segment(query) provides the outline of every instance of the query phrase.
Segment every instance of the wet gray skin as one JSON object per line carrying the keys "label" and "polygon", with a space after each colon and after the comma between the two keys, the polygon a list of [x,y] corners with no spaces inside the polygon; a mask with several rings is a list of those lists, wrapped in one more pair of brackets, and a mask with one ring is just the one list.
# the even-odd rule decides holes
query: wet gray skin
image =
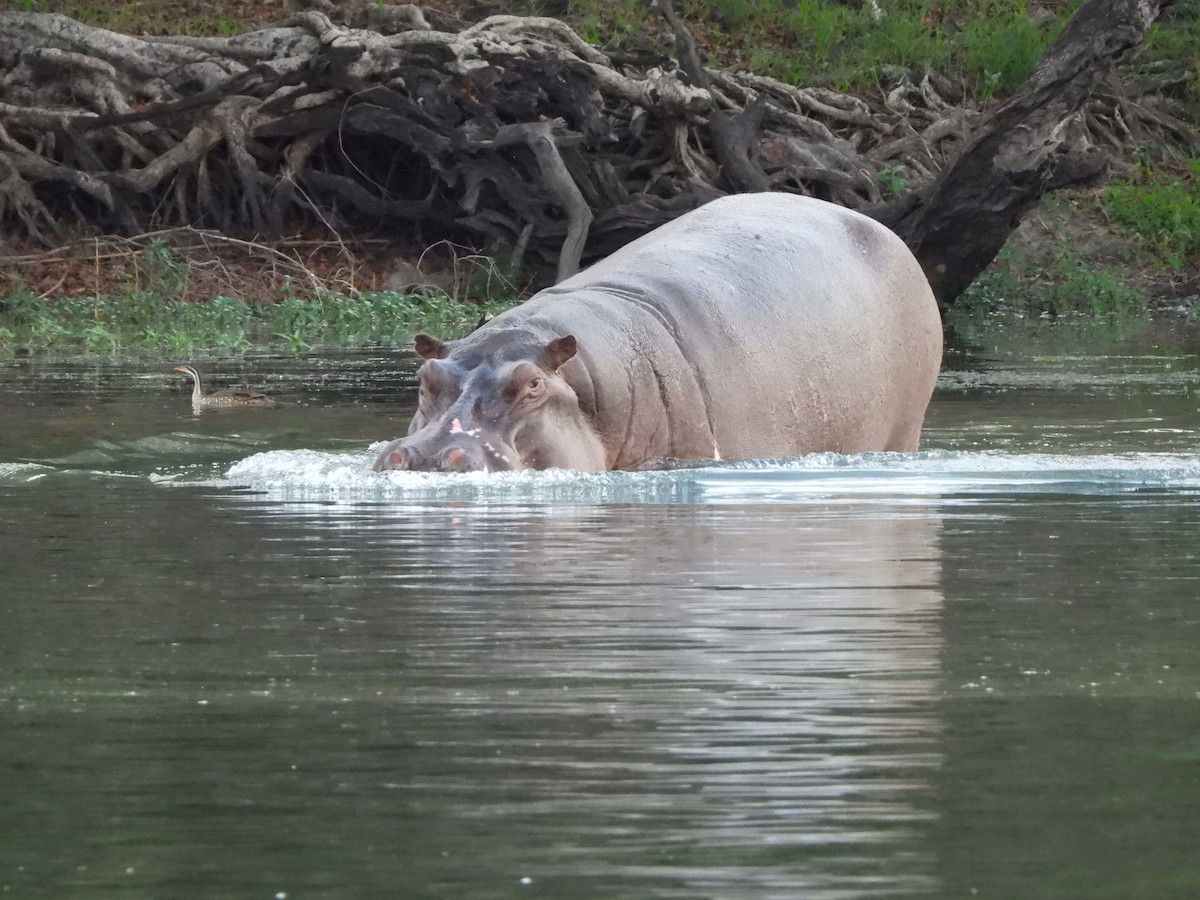
{"label": "wet gray skin", "polygon": [[785,194],[747,194],[717,199],[632,242],[605,259],[497,317],[463,339],[446,343],[419,335],[421,402],[406,438],[390,444],[377,460],[376,469],[469,470],[570,468],[585,471],[636,469],[655,459],[730,460],[820,452],[915,451],[941,359],[943,325],[921,268],[901,240],[874,220],[831,204]]}
{"label": "wet gray skin", "polygon": [[[449,345],[421,333],[414,342],[418,353],[426,359],[417,372],[419,383],[418,406],[406,437],[388,444],[375,460],[374,470],[496,471],[551,467],[567,451],[580,460],[587,457],[585,446],[567,450],[571,440],[593,445],[592,456],[601,452],[595,435],[578,435],[581,416],[576,396],[558,372],[576,354],[576,341],[570,335],[543,342],[536,335],[508,329],[485,337],[452,358]],[[547,431],[555,432],[551,440],[543,437]]]}

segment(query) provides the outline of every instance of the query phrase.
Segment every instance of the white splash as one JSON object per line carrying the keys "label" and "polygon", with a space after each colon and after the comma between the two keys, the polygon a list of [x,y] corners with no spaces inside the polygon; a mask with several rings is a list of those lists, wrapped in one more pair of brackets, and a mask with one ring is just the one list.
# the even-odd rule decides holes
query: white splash
{"label": "white splash", "polygon": [[25,483],[32,482],[42,479],[56,471],[53,467],[34,463],[6,462],[0,462],[0,484],[9,483]]}
{"label": "white splash", "polygon": [[1046,494],[1110,495],[1149,490],[1200,491],[1200,456],[1189,454],[1137,454],[1081,456],[940,451],[907,454],[875,453],[848,456],[826,453],[781,460],[753,460],[666,471],[590,473],[561,470],[484,473],[372,472],[371,464],[383,443],[353,454],[297,450],[260,452],[235,463],[218,482],[284,498],[303,499],[462,501],[529,503],[714,503],[767,502],[778,503],[891,501],[924,503],[952,497],[964,501],[979,496]]}

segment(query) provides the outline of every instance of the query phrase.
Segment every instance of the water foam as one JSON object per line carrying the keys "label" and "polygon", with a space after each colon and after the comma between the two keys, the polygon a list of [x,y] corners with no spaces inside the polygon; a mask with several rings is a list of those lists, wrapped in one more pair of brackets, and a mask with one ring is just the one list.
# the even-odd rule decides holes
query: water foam
{"label": "water foam", "polygon": [[643,503],[820,502],[866,500],[926,501],[949,497],[1045,494],[1107,495],[1149,490],[1200,491],[1200,456],[1188,454],[1135,454],[1079,456],[1040,454],[1008,454],[962,451],[933,451],[909,454],[871,453],[849,456],[825,453],[781,460],[756,460],[667,471],[584,473],[562,470],[487,473],[372,472],[369,466],[381,444],[353,454],[298,450],[277,450],[254,454],[234,464],[219,481],[285,499],[311,499],[593,503]]}
{"label": "water foam", "polygon": [[0,484],[27,483],[38,481],[54,473],[56,469],[50,466],[34,463],[10,462],[0,462]]}

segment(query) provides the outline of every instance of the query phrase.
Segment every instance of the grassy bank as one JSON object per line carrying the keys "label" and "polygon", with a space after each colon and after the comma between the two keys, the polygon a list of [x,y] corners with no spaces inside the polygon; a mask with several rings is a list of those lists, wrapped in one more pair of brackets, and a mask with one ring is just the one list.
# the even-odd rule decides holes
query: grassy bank
{"label": "grassy bank", "polygon": [[376,344],[386,346],[408,345],[415,330],[427,330],[442,337],[456,337],[472,330],[487,313],[495,314],[511,305],[511,301],[460,302],[438,293],[373,292],[344,295],[321,292],[307,299],[292,298],[261,304],[219,295],[207,303],[171,300],[151,290],[142,292],[62,298],[50,303],[28,292],[13,293],[0,305],[0,358],[41,353],[79,353],[125,356],[180,356],[202,351],[233,353],[255,350],[298,354],[312,349]]}
{"label": "grassy bank", "polygon": [[[409,293],[357,289],[340,279],[309,280],[301,291],[298,282],[212,282],[206,264],[153,241],[137,252],[123,252],[121,268],[107,263],[94,291],[38,292],[10,278],[0,297],[0,358],[41,352],[178,356],[205,350],[232,353],[254,350],[295,353],[323,347],[408,344],[417,329],[452,338],[473,329],[485,314],[501,311],[521,299],[517,285],[484,267],[492,276],[448,293],[432,289]],[[999,316],[1024,320],[1106,319],[1129,324],[1165,307],[1200,321],[1200,159],[1165,165],[1138,164],[1127,176],[1103,188],[1050,197],[952,309],[949,322],[964,334]]]}
{"label": "grassy bank", "polygon": [[[0,357],[42,352],[132,355],[178,355],[201,350],[302,352],[313,348],[367,344],[406,345],[416,329],[451,337],[470,331],[487,312],[496,313],[521,299],[520,282],[479,257],[453,259],[453,268],[462,275],[457,287],[406,293],[361,288],[364,265],[355,266],[345,256],[319,264],[311,254],[304,269],[297,255],[289,273],[270,278],[261,257],[226,257],[213,267],[213,246],[201,243],[179,252],[154,239],[134,251],[123,245],[120,253],[60,254],[53,261],[66,265],[61,274],[43,260],[35,259],[24,275],[42,274],[44,287],[23,286],[20,273],[0,280]],[[1129,322],[1165,307],[1200,321],[1200,159],[1136,164],[1125,177],[1102,188],[1051,196],[952,309],[951,323],[967,329],[998,315],[1024,319],[1107,318]],[[241,258],[242,280],[235,279],[234,259]]]}
{"label": "grassy bank", "polygon": [[954,307],[957,318],[1000,313],[1028,318],[1056,318],[1064,316],[1129,317],[1167,309],[1200,321],[1200,159],[1178,159],[1132,165],[1127,176],[1100,188],[1050,195],[1026,221],[989,269],[980,275]]}
{"label": "grassy bank", "polygon": [[227,354],[254,350],[295,354],[319,348],[371,345],[408,345],[417,330],[451,338],[472,330],[483,318],[509,308],[521,298],[522,287],[491,258],[460,253],[448,244],[426,254],[422,270],[410,265],[411,282],[389,290],[387,254],[377,254],[377,248],[308,240],[272,245],[226,239],[215,233],[180,228],[157,237],[80,240],[53,250],[9,258],[9,266],[0,266],[0,358],[41,353],[174,356],[208,349]]}

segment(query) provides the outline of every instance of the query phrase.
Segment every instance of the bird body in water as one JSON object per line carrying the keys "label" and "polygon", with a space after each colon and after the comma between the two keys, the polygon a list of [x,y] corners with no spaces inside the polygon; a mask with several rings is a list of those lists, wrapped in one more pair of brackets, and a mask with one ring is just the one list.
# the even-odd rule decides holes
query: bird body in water
{"label": "bird body in water", "polygon": [[206,394],[203,391],[201,375],[197,369],[189,365],[177,367],[172,371],[180,372],[190,375],[193,380],[192,405],[194,412],[203,409],[249,407],[267,407],[275,405],[274,401],[262,393],[247,390],[233,389],[220,390]]}

